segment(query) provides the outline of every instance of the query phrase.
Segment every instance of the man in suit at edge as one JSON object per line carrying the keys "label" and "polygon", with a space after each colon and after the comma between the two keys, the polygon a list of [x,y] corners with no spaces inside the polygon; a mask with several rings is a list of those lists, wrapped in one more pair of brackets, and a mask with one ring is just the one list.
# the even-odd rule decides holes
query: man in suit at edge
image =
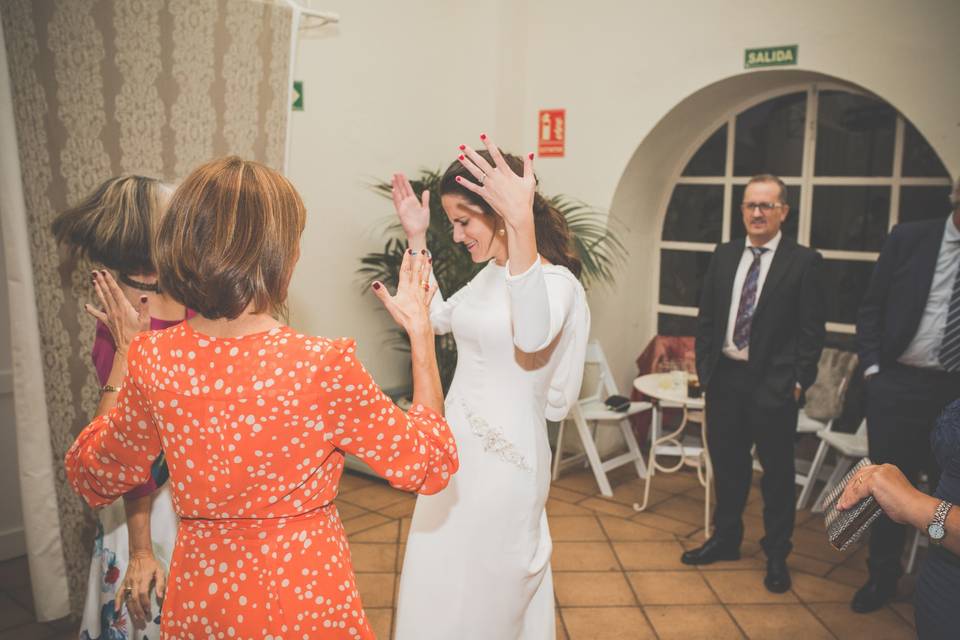
{"label": "man in suit at edge", "polygon": [[706,390],[707,440],[714,471],[717,504],[714,516],[714,534],[704,545],[681,555],[684,564],[701,565],[721,560],[738,560],[744,531],[742,515],[752,483],[752,446],[755,442],[763,470],[762,487],[765,536],[760,542],[767,556],[766,589],[781,594],[792,586],[786,562],[790,549],[795,520],[795,478],[794,443],[799,408],[804,391],[814,382],[825,335],[825,307],[820,254],[783,235],[779,229],[789,213],[784,182],[774,175],[765,174],[750,178],[740,206],[748,238],[717,245],[706,274],[699,309],[695,350],[699,376]]}
{"label": "man in suit at edge", "polygon": [[[930,432],[938,415],[948,403],[960,396],[960,180],[952,193],[953,214],[943,218],[895,225],[883,246],[858,312],[857,329],[858,352],[865,375],[867,428],[871,461],[895,464],[914,483],[921,469],[927,471],[931,488],[936,486],[939,474],[930,449]],[[900,559],[906,538],[906,528],[883,516],[871,527],[868,582],[853,597],[851,609],[862,614],[878,609],[895,595],[897,582],[902,572]]]}

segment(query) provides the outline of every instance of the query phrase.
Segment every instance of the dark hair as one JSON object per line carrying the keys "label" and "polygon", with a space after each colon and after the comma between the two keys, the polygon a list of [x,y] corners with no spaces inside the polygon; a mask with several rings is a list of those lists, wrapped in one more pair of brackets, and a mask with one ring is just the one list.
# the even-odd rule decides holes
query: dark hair
{"label": "dark hair", "polygon": [[305,209],[299,194],[285,177],[262,164],[231,156],[208,162],[193,170],[177,188],[161,221],[157,235],[155,253],[160,287],[173,299],[209,319],[236,319],[252,302],[256,313],[269,312],[277,317],[284,314],[289,281],[298,255],[299,243],[305,222]]}
{"label": "dark hair", "polygon": [[787,204],[787,187],[781,178],[775,175],[766,173],[768,174],[759,174],[750,178],[745,187],[745,188],[754,183],[773,183],[779,185],[779,198],[782,203]]}
{"label": "dark hair", "polygon": [[[578,279],[581,275],[582,265],[574,250],[571,234],[566,220],[562,213],[537,191],[534,196],[533,209],[536,241],[538,253],[552,264],[567,267]],[[459,161],[454,161],[447,169],[442,177],[440,185],[440,195],[455,194],[463,196],[472,204],[480,208],[487,215],[493,216],[497,215],[484,200],[457,182],[457,177],[475,182],[474,178]],[[520,176],[523,171],[524,163],[522,159],[512,154],[502,153],[504,158],[511,169]],[[482,150],[477,153],[490,163],[494,163],[488,151]]]}
{"label": "dark hair", "polygon": [[152,258],[151,247],[160,207],[159,189],[161,184],[157,179],[135,175],[110,178],[100,185],[79,204],[59,214],[52,223],[51,230],[58,242],[69,247],[72,254],[84,256],[113,270],[129,274],[153,274],[156,270]]}

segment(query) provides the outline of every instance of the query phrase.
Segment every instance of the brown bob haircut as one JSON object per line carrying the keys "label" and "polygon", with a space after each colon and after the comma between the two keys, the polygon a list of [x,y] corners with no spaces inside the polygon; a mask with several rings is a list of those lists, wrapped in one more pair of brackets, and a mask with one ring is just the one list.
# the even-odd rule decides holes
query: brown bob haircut
{"label": "brown bob haircut", "polygon": [[279,173],[259,163],[231,156],[208,162],[195,169],[177,188],[159,225],[154,254],[161,289],[178,302],[209,319],[235,319],[252,303],[254,312],[284,315],[289,280],[299,253],[299,243],[305,222],[305,208],[299,195],[290,182]]}

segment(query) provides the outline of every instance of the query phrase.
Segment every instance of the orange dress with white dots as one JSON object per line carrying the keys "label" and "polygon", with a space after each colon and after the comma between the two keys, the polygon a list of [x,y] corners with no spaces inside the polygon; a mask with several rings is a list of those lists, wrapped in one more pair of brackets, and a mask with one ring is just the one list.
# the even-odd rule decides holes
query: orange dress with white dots
{"label": "orange dress with white dots", "polygon": [[216,338],[197,333],[185,322],[169,329],[137,335],[129,350],[128,373],[114,409],[86,427],[66,455],[66,471],[73,488],[93,507],[104,506],[149,479],[152,460],[165,451],[175,509],[181,520],[160,622],[164,638],[282,639],[293,638],[373,638],[357,590],[346,538],[334,502],[346,452],[356,455],[397,488],[430,495],[444,488],[458,467],[457,448],[446,421],[438,414],[418,404],[405,414],[385,396],[356,358],[354,342],[301,335],[286,326],[238,338]]}

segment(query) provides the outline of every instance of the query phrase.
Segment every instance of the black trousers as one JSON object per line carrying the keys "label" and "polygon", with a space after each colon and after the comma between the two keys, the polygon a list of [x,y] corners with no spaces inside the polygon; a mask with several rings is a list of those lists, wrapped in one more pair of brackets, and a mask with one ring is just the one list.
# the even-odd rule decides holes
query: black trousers
{"label": "black trousers", "polygon": [[[889,463],[898,466],[911,481],[916,482],[920,472],[925,471],[928,475],[930,487],[936,487],[940,475],[930,447],[930,433],[937,417],[948,403],[960,396],[960,375],[894,364],[881,366],[881,370],[866,382],[866,409],[870,459],[877,464]],[[901,559],[906,538],[906,528],[881,515],[871,528],[869,567],[872,576],[879,579],[896,579],[902,574]]]}
{"label": "black trousers", "polygon": [[794,441],[797,425],[798,406],[792,397],[779,407],[760,406],[756,401],[756,392],[762,381],[749,371],[747,364],[721,357],[707,389],[706,410],[708,444],[714,471],[717,504],[714,516],[715,535],[726,544],[740,546],[744,532],[742,516],[751,486],[752,474],[751,447],[756,444],[759,459],[764,471],[761,487],[764,504],[763,515],[765,536],[760,543],[769,558],[785,558],[792,548],[791,539],[795,522],[795,480]]}

